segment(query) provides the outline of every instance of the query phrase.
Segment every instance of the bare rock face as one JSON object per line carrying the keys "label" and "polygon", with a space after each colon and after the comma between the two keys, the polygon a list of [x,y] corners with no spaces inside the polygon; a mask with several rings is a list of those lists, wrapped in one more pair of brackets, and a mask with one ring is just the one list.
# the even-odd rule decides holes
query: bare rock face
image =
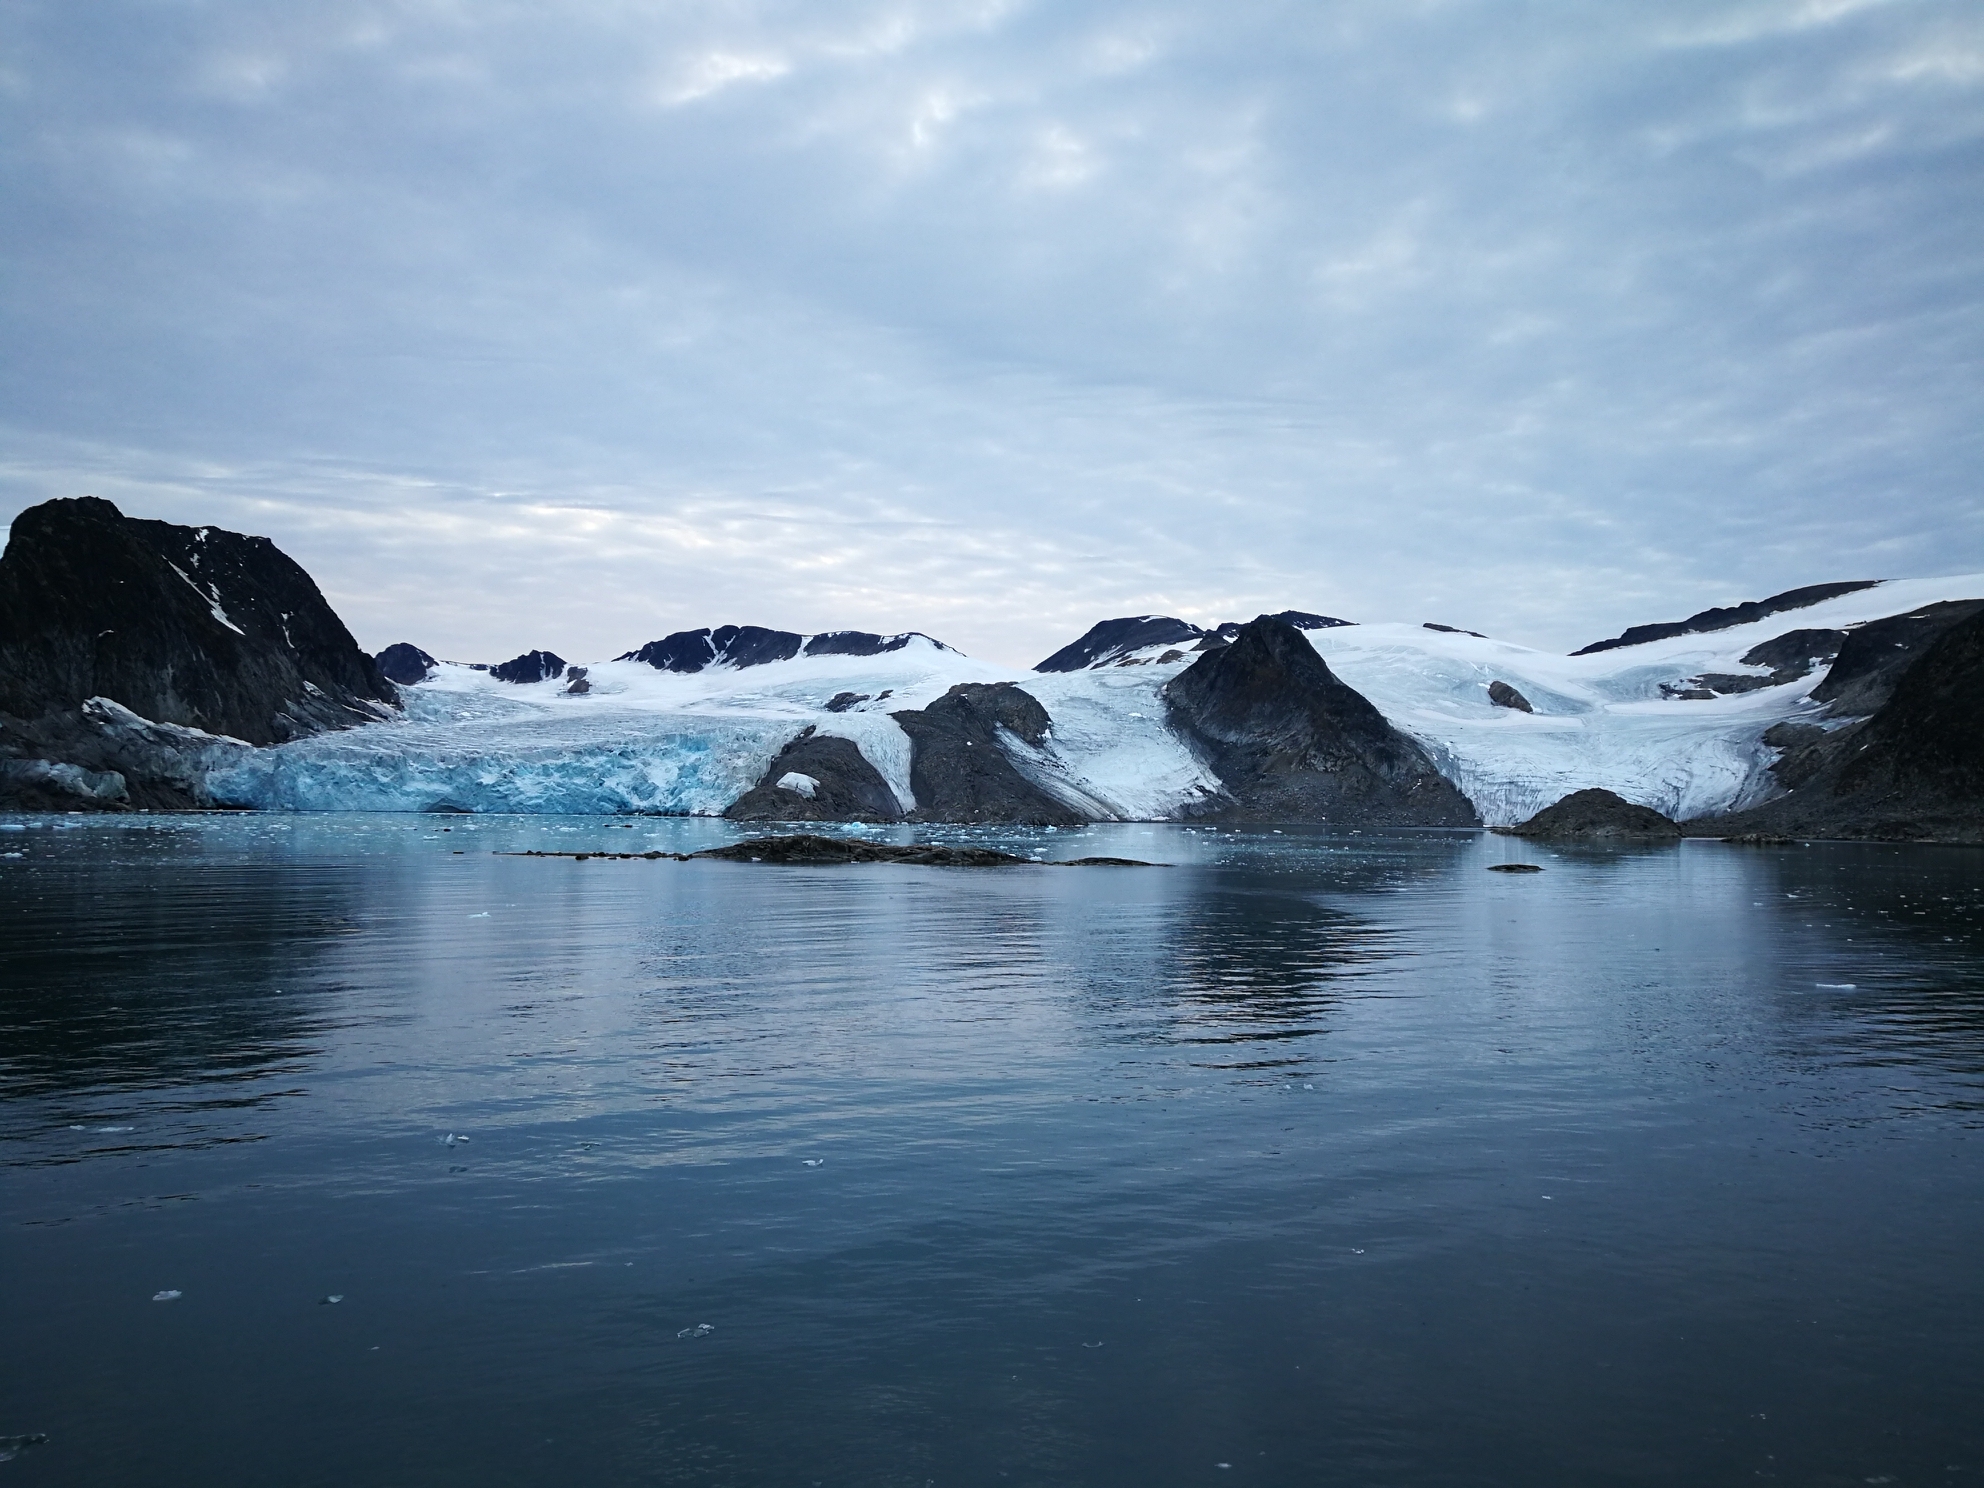
{"label": "bare rock face", "polygon": [[1074,825],[1088,818],[1032,783],[1011,763],[1000,737],[1002,731],[1031,746],[1043,742],[1052,723],[1044,707],[1029,694],[1011,683],[979,684],[956,684],[941,698],[924,709],[892,713],[911,740],[911,786],[918,805],[910,820],[937,822],[993,822],[1044,825]]}
{"label": "bare rock face", "polygon": [[1788,610],[1808,607],[1843,595],[1875,587],[1880,581],[1849,581],[1807,586],[1739,605],[1707,609],[1681,621],[1628,627],[1621,635],[1582,647],[1572,655],[1585,655],[1688,634],[1707,633],[1748,624]]}
{"label": "bare rock face", "polygon": [[[231,740],[261,745],[390,717],[398,696],[370,657],[363,653],[306,573],[265,538],[128,518],[109,502],[87,497],[46,502],[16,517],[0,572],[0,756],[126,777],[125,795],[95,790],[95,804],[199,805],[183,787],[198,780],[188,761]],[[51,780],[73,779],[59,769],[32,789],[0,783],[0,798],[28,802]]]}
{"label": "bare rock face", "polygon": [[724,812],[725,818],[742,821],[897,822],[904,817],[898,801],[885,780],[850,739],[818,735],[810,725],[779,752],[757,784]]}
{"label": "bare rock face", "polygon": [[565,673],[567,662],[548,651],[532,650],[509,661],[490,667],[490,675],[498,680],[516,684],[532,684],[561,677]]}
{"label": "bare rock face", "polygon": [[411,643],[401,642],[388,646],[373,659],[381,673],[388,681],[401,685],[416,685],[428,679],[437,663],[435,658]]}
{"label": "bare rock face", "polygon": [[1678,824],[1656,810],[1630,803],[1609,790],[1594,788],[1577,791],[1543,810],[1518,827],[1509,829],[1510,835],[1555,840],[1604,841],[1678,841],[1683,834]]}
{"label": "bare rock face", "polygon": [[[1901,671],[1886,702],[1868,719],[1818,735],[1772,731],[1787,752],[1774,769],[1787,793],[1760,806],[1724,817],[1695,819],[1686,825],[1690,834],[1770,838],[1860,838],[1984,842],[1984,606],[1947,628]],[[1848,634],[1850,639],[1888,622],[1882,621]]]}
{"label": "bare rock face", "polygon": [[1870,717],[1892,698],[1902,676],[1948,631],[1984,609],[1984,600],[1963,600],[1931,604],[1906,613],[1872,621],[1844,633],[1829,671],[1812,693],[1813,699],[1827,704],[1828,717]]}
{"label": "bare rock face", "polygon": [[1529,713],[1534,713],[1533,707],[1523,694],[1511,685],[1501,680],[1490,681],[1488,689],[1488,697],[1493,705]]}
{"label": "bare rock face", "polygon": [[1338,679],[1298,629],[1265,616],[1239,628],[1230,645],[1205,653],[1164,688],[1172,727],[1202,757],[1225,786],[1227,795],[1198,814],[1244,820],[1318,822],[1347,826],[1474,826],[1480,821],[1470,802],[1440,774],[1424,748],[1391,726],[1368,700]]}
{"label": "bare rock face", "polygon": [[86,497],[47,502],[16,517],[0,570],[0,710],[25,720],[77,707],[90,696],[110,697],[145,718],[264,744],[377,719],[398,701],[395,694],[302,569],[264,538],[127,518],[110,502]]}

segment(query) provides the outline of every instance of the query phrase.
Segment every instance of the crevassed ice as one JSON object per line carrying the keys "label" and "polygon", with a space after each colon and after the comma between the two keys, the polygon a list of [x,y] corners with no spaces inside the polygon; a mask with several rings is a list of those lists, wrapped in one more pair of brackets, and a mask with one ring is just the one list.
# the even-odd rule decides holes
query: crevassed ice
{"label": "crevassed ice", "polygon": [[[405,690],[405,714],[393,721],[232,755],[207,778],[220,803],[283,810],[719,813],[762,778],[776,752],[804,727],[855,742],[908,811],[914,808],[908,739],[889,713],[926,706],[957,682],[1017,681],[1043,703],[1053,724],[1041,747],[1002,740],[1020,772],[1072,807],[1098,819],[1171,819],[1219,785],[1166,726],[1161,686],[1197,657],[1156,665],[1167,646],[1132,654],[1133,664],[1058,675],[1022,672],[918,642],[878,657],[804,657],[747,669],[719,667],[683,677],[630,661],[591,664],[589,695],[567,696],[558,681],[519,686],[444,663],[431,681]],[[1705,702],[1663,698],[1659,684],[1705,671],[1758,672],[1737,660],[1756,643],[1798,628],[1843,628],[1938,600],[1984,596],[1984,576],[1896,582],[1737,628],[1576,658],[1410,624],[1367,624],[1305,633],[1335,672],[1426,748],[1491,825],[1518,822],[1573,790],[1600,785],[1680,819],[1744,804],[1766,789],[1773,752],[1758,737],[1774,722],[1817,714],[1809,698],[1825,667],[1799,682]],[[1537,709],[1532,715],[1491,705],[1486,684],[1499,679],[1519,688]],[[826,713],[824,703],[844,690],[870,697],[849,712]]]}

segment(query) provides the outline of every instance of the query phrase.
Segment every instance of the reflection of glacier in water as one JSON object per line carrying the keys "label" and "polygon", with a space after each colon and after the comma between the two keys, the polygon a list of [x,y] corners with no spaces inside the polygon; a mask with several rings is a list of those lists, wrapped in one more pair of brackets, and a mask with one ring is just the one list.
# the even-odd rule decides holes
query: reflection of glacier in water
{"label": "reflection of glacier in water", "polygon": [[[958,682],[1014,681],[1038,698],[1054,722],[1040,749],[1007,739],[1012,763],[1044,790],[1094,819],[1166,820],[1219,786],[1166,725],[1162,686],[1197,658],[1160,644],[1093,670],[1039,675],[976,660],[923,639],[875,657],[804,656],[745,669],[719,665],[686,676],[623,660],[591,666],[588,695],[568,696],[557,681],[511,686],[467,667],[443,664],[430,681],[407,688],[404,718],[235,756],[207,780],[220,803],[274,810],[718,814],[758,781],[779,749],[805,727],[853,741],[888,783],[905,811],[913,809],[908,738],[889,713],[925,707]],[[1771,669],[1741,662],[1752,647],[1796,629],[1840,629],[1935,601],[1984,594],[1984,575],[1891,583],[1724,631],[1683,636],[1586,656],[1569,656],[1407,624],[1352,625],[1306,633],[1334,671],[1428,750],[1489,824],[1513,824],[1574,790],[1597,785],[1681,819],[1748,804],[1766,790],[1775,753],[1760,737],[1774,723],[1820,715],[1809,695],[1826,673],[1822,663],[1801,680],[1711,699],[1676,701],[1661,688],[1708,671],[1767,679]],[[1490,682],[1509,682],[1535,706],[1530,714],[1490,703]],[[860,700],[830,711],[841,693]]]}

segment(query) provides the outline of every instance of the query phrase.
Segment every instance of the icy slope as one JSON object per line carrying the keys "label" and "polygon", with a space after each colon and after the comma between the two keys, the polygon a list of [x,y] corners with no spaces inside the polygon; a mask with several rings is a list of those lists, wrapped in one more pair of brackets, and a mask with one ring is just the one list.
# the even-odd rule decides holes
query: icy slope
{"label": "icy slope", "polygon": [[[719,813],[758,780],[781,746],[806,726],[855,742],[910,811],[909,741],[889,713],[926,706],[958,682],[1018,681],[1048,709],[1053,727],[1038,750],[1007,739],[1013,763],[1041,788],[1096,819],[1166,819],[1219,786],[1167,727],[1161,687],[1197,657],[1158,662],[1177,647],[1156,644],[1090,669],[1041,675],[983,663],[919,638],[898,650],[872,656],[812,655],[742,668],[720,665],[682,675],[626,659],[590,665],[588,695],[568,695],[561,680],[518,686],[445,662],[427,682],[406,688],[404,718],[252,752],[212,773],[208,789],[224,804],[291,810]],[[1775,722],[1817,714],[1809,694],[1826,673],[1822,664],[1800,681],[1697,702],[1663,697],[1661,687],[1704,672],[1769,675],[1738,660],[1756,644],[1801,628],[1843,629],[1935,601],[1984,596],[1984,575],[1892,583],[1725,631],[1688,635],[1574,658],[1414,624],[1368,624],[1307,631],[1309,641],[1339,675],[1428,748],[1490,824],[1516,823],[1574,790],[1597,785],[1680,818],[1747,804],[1764,789],[1773,752],[1758,737]],[[1532,715],[1490,704],[1487,684],[1507,681],[1536,707]],[[826,706],[843,692],[863,698],[834,712]]]}
{"label": "icy slope", "polygon": [[[1844,629],[1936,601],[1984,596],[1984,574],[1941,579],[1898,581],[1724,631],[1681,636],[1584,656],[1567,656],[1404,624],[1376,624],[1311,632],[1308,638],[1343,680],[1364,694],[1394,723],[1424,741],[1489,824],[1513,824],[1577,789],[1598,785],[1678,819],[1745,805],[1766,788],[1772,751],[1758,737],[1774,723],[1819,713],[1808,694],[1825,676],[1824,664],[1800,681],[1700,702],[1664,698],[1659,686],[1708,671],[1768,676],[1768,668],[1742,666],[1738,658],[1761,642],[1797,629]],[[1490,680],[1508,681],[1535,706],[1534,714],[1493,706],[1486,695]]]}
{"label": "icy slope", "polygon": [[[472,811],[718,813],[753,784],[781,745],[808,724],[854,741],[906,803],[909,793],[908,741],[888,711],[925,706],[956,682],[1002,680],[1010,672],[918,640],[899,650],[874,657],[807,656],[745,669],[716,667],[692,674],[663,672],[637,661],[607,661],[588,667],[589,693],[570,696],[561,680],[515,686],[469,668],[442,662],[429,682],[405,688],[405,718],[263,751],[210,778],[209,787],[223,803],[267,809],[416,811],[450,807]],[[870,696],[845,712],[828,712],[825,704],[844,691]]]}

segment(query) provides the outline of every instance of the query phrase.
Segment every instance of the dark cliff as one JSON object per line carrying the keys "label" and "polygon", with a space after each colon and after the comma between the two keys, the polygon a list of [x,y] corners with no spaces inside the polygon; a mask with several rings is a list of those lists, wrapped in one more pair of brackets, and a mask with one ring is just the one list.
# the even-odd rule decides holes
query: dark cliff
{"label": "dark cliff", "polygon": [[1039,825],[1072,825],[1088,818],[1031,782],[1012,763],[999,736],[1003,732],[1030,746],[1044,741],[1051,723],[1045,708],[1029,694],[1011,683],[977,684],[958,684],[926,708],[892,713],[911,741],[911,788],[918,807],[910,820],[952,822],[1006,822]]}
{"label": "dark cliff", "polygon": [[397,696],[303,570],[265,538],[124,517],[110,502],[88,497],[50,501],[17,516],[0,568],[0,710],[26,720],[77,707],[91,696],[110,697],[143,717],[264,744],[375,719]]}
{"label": "dark cliff", "polygon": [[1470,802],[1438,772],[1424,748],[1391,726],[1369,701],[1337,678],[1299,629],[1265,616],[1240,628],[1230,645],[1207,653],[1165,686],[1172,726],[1200,755],[1226,787],[1227,799],[1210,803],[1199,815],[1354,826],[1473,826],[1480,821]]}
{"label": "dark cliff", "polygon": [[1794,745],[1774,769],[1787,794],[1753,809],[1723,817],[1698,819],[1685,824],[1690,834],[1984,841],[1984,612],[1975,612],[1947,629],[1893,680],[1891,695],[1871,717]]}
{"label": "dark cliff", "polygon": [[[174,725],[261,745],[386,717],[398,698],[371,658],[362,652],[307,573],[265,538],[125,517],[108,501],[88,497],[49,501],[16,517],[0,570],[0,754],[125,774],[133,804],[190,804],[180,774],[159,764],[159,753],[185,744],[168,729],[139,746],[140,723]],[[106,698],[130,712],[83,709],[91,698]]]}

